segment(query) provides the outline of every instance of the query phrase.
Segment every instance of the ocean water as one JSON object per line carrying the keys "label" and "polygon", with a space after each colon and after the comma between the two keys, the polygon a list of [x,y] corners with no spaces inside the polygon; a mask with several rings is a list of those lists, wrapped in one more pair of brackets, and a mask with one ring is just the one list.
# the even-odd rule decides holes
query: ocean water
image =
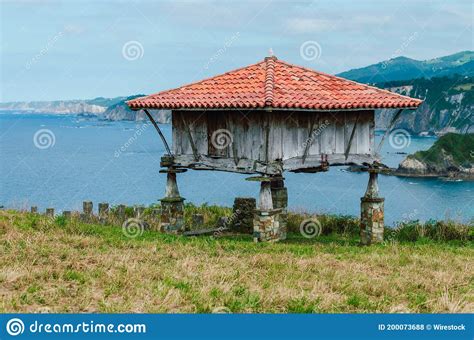
{"label": "ocean water", "polygon": [[[91,200],[96,204],[103,201],[113,204],[152,204],[164,196],[166,174],[160,174],[160,158],[164,153],[164,146],[152,126],[133,122],[107,122],[73,116],[0,113],[0,204],[8,208],[27,209],[32,205],[37,205],[41,210],[53,206],[57,211],[81,209],[83,200]],[[474,218],[474,182],[405,178],[380,175],[379,182],[381,195],[386,199],[385,205],[386,223],[391,226],[396,221],[407,220],[450,219],[470,221]],[[359,215],[360,197],[364,195],[369,174],[347,172],[344,167],[333,167],[327,173],[305,174],[285,173],[289,197],[289,208],[298,211],[318,212]],[[178,175],[178,183],[181,194],[187,201],[196,204],[208,203],[231,206],[235,197],[241,196],[257,197],[259,189],[258,183],[245,181],[246,175],[222,172],[200,171],[190,171]],[[387,139],[382,150],[383,162],[394,167],[405,157],[400,151],[409,153],[429,148],[436,139],[425,137],[411,137],[407,146],[408,139],[399,141],[406,146],[401,149],[395,148],[397,140],[392,143]],[[171,125],[161,125],[167,140],[171,142]],[[382,137],[377,134],[377,142]]]}

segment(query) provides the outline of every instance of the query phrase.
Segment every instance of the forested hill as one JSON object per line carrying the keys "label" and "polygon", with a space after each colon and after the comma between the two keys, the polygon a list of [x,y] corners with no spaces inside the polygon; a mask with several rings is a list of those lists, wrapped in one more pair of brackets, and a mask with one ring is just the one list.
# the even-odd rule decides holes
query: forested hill
{"label": "forested hill", "polygon": [[422,78],[442,77],[446,76],[459,75],[474,76],[474,51],[463,51],[451,55],[433,59],[420,61],[402,56],[398,57],[361,68],[351,70],[338,74],[338,76],[356,81],[370,84],[398,80],[406,80]]}

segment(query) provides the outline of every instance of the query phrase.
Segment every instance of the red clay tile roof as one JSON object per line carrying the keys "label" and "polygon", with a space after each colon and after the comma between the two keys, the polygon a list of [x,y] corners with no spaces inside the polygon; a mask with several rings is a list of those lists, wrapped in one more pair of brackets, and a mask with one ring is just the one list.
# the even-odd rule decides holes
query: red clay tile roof
{"label": "red clay tile roof", "polygon": [[416,108],[421,104],[422,100],[412,98],[309,69],[289,64],[274,57],[267,57],[264,61],[181,87],[134,99],[127,102],[130,108],[135,109],[147,108],[154,109],[179,109],[194,108],[211,109],[234,108],[287,108],[321,110],[348,109],[401,108]]}

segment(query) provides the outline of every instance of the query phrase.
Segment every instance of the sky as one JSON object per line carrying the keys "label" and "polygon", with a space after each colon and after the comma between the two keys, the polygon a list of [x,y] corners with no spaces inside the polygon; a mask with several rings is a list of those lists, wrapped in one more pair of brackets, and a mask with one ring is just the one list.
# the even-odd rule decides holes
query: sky
{"label": "sky", "polygon": [[271,53],[288,62],[333,74],[383,61],[401,55],[420,60],[435,58],[465,50],[473,50],[473,18],[474,6],[472,1],[418,1],[414,0],[380,1],[291,1],[271,0],[237,1],[133,1],[110,1],[0,0],[1,22],[1,75],[0,102],[81,99],[148,94],[175,87],[258,62]]}

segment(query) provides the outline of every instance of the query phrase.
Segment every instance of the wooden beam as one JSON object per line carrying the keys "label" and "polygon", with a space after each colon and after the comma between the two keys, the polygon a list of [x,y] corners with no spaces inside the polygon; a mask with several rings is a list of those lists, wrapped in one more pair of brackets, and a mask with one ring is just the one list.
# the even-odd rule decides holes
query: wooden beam
{"label": "wooden beam", "polygon": [[392,119],[379,144],[376,151],[376,154],[380,154],[381,149],[386,138],[388,134],[389,134],[395,123],[396,122],[403,111],[405,109],[399,109],[395,114]]}
{"label": "wooden beam", "polygon": [[351,133],[348,143],[345,153],[345,158],[347,161],[348,156],[350,152],[351,145],[355,134],[358,122],[360,117],[360,113],[358,113],[356,117],[356,122],[355,120],[354,126]]}
{"label": "wooden beam", "polygon": [[148,111],[149,110],[144,109],[144,111],[148,118],[151,122],[155,128],[159,135],[162,141],[169,156],[172,156],[172,154],[168,144],[161,130],[156,122],[152,116]]}
{"label": "wooden beam", "polygon": [[181,112],[180,115],[183,124],[185,128],[189,138],[191,147],[193,152],[193,154],[195,161],[198,161],[199,159],[199,155],[196,146],[194,142],[190,128],[186,122],[185,121],[184,117]]}
{"label": "wooden beam", "polygon": [[312,144],[313,140],[312,141],[312,136],[314,129],[314,122],[313,117],[311,124],[308,137],[306,143],[302,160],[303,165],[305,161],[309,151],[309,149]]}

